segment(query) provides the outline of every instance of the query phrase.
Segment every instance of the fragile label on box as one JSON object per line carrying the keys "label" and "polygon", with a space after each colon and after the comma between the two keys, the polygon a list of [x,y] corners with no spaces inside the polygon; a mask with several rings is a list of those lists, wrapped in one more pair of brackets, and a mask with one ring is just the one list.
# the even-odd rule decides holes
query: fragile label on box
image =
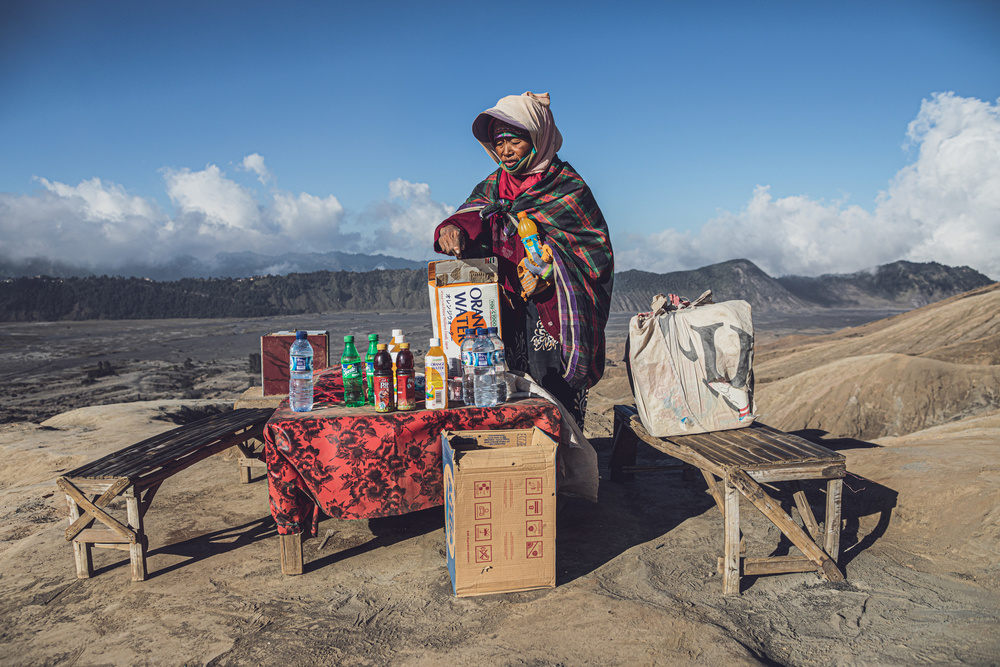
{"label": "fragile label on box", "polygon": [[444,471],[447,559],[455,595],[461,597],[484,594],[521,591],[555,586],[556,443],[538,428],[525,430],[447,432],[441,436]]}

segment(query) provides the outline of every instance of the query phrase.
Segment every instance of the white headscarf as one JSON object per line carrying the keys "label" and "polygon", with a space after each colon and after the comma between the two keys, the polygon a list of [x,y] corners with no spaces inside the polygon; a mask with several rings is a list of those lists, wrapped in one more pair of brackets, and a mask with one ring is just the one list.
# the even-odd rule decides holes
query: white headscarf
{"label": "white headscarf", "polygon": [[521,95],[511,95],[500,99],[496,105],[478,115],[473,124],[473,134],[498,165],[501,161],[493,147],[492,139],[489,135],[491,121],[495,118],[525,130],[529,133],[535,152],[522,174],[535,174],[547,170],[562,144],[562,137],[554,122],[553,115],[549,108],[550,98],[549,93],[535,94],[529,91]]}

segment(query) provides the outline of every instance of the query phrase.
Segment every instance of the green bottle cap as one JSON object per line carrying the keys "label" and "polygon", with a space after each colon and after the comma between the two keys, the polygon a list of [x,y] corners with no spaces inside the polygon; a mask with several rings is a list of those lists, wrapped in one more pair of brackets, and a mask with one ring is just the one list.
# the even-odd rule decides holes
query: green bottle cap
{"label": "green bottle cap", "polygon": [[368,340],[371,341],[378,341],[379,335],[377,334],[369,334],[368,336]]}
{"label": "green bottle cap", "polygon": [[354,336],[352,335],[347,335],[344,337],[344,341],[347,342],[354,342]]}

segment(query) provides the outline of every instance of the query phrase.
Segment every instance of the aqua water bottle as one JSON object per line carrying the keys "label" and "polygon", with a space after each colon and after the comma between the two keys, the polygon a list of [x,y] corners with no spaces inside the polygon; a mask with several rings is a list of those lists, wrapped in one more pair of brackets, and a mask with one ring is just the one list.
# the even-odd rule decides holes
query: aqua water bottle
{"label": "aqua water bottle", "polygon": [[306,412],[311,411],[314,401],[313,394],[313,349],[307,338],[307,331],[298,330],[296,334],[296,338],[289,350],[289,403],[292,410],[298,412]]}

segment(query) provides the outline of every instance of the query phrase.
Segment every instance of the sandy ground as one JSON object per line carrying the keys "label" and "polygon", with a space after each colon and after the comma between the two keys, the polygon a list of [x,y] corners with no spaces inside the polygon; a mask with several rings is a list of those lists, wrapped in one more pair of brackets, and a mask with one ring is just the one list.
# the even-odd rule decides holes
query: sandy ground
{"label": "sandy ground", "polygon": [[[148,581],[131,583],[127,558],[120,552],[96,550],[94,579],[76,580],[71,546],[63,538],[67,505],[53,482],[59,473],[173,426],[178,416],[228,407],[250,382],[248,358],[260,333],[289,327],[328,328],[336,336],[392,327],[384,318],[318,315],[295,323],[262,320],[0,324],[0,373],[3,378],[0,446],[6,463],[0,481],[0,665],[442,664],[758,664],[825,665],[999,664],[1000,660],[1000,579],[998,565],[1000,466],[996,453],[1000,411],[991,410],[914,433],[868,441],[846,437],[828,442],[848,457],[841,564],[848,582],[832,585],[810,573],[744,579],[741,597],[724,597],[715,562],[722,552],[722,519],[701,481],[685,481],[680,473],[650,473],[624,486],[602,479],[599,503],[571,500],[559,515],[556,589],[462,599],[453,597],[444,557],[443,516],[439,510],[371,521],[323,521],[319,534],[333,533],[321,550],[317,539],[305,543],[306,573],[298,578],[281,576],[276,533],[268,511],[266,479],[240,485],[234,460],[216,456],[165,482],[145,520],[151,543]],[[603,477],[610,448],[610,406],[629,397],[621,353],[627,317],[610,324],[607,377],[592,391],[587,430],[601,457]],[[776,529],[745,502],[742,509],[749,556],[790,553]],[[758,342],[793,333],[826,334],[846,324],[825,313],[823,321],[758,320]],[[401,325],[415,341],[429,337],[429,323],[417,316]],[[117,374],[85,380],[100,360],[110,362]],[[823,500],[815,488],[808,488],[819,516]]]}

